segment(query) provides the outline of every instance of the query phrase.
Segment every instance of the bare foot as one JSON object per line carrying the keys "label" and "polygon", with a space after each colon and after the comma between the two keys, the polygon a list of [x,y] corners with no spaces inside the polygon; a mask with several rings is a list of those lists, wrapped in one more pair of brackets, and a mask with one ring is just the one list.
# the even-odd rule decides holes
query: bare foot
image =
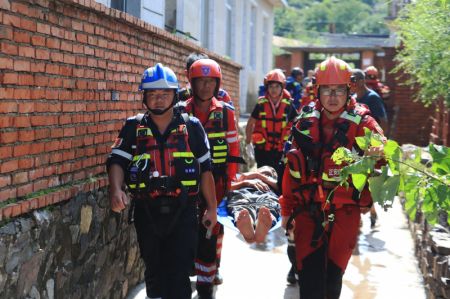
{"label": "bare foot", "polygon": [[247,243],[253,243],[255,238],[255,237],[252,218],[250,216],[248,211],[244,209],[239,212],[236,222],[236,226],[239,230]]}
{"label": "bare foot", "polygon": [[265,241],[265,238],[272,225],[272,220],[273,222],[274,218],[267,207],[261,207],[259,210],[256,224],[255,235],[255,240],[257,243],[261,243]]}

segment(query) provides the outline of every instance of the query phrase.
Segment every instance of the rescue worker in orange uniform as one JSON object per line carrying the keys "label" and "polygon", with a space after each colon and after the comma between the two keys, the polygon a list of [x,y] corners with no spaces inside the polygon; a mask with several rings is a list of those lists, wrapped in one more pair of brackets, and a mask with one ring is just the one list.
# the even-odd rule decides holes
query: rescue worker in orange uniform
{"label": "rescue worker in orange uniform", "polygon": [[281,70],[276,69],[271,71],[265,76],[264,80],[266,92],[265,96],[259,97],[254,109],[247,123],[246,130],[246,148],[247,152],[250,157],[254,155],[258,168],[266,165],[270,166],[279,171],[279,164],[283,151],[283,147],[288,138],[293,119],[298,115],[293,105],[291,99],[286,97],[284,90],[286,79]]}
{"label": "rescue worker in orange uniform", "polygon": [[132,198],[129,217],[134,222],[141,255],[145,264],[145,277],[147,298],[184,299],[192,298],[189,274],[196,255],[198,230],[197,208],[200,191],[207,207],[202,217],[202,224],[213,228],[217,220],[214,184],[208,140],[198,119],[177,112],[172,108],[177,101],[178,80],[172,70],[159,64],[144,71],[140,87],[143,92],[143,103],[148,110],[144,113],[128,118],[113,146],[107,162],[110,186],[111,209],[116,212],[123,210],[129,201],[122,187],[125,181]]}
{"label": "rescue worker in orange uniform", "polygon": [[366,213],[372,204],[372,199],[366,187],[361,193],[350,183],[350,188],[338,187],[337,178],[343,165],[335,165],[330,157],[337,148],[342,147],[357,151],[361,155],[381,155],[383,147],[369,148],[365,154],[357,146],[355,138],[364,135],[364,127],[383,135],[382,129],[370,115],[370,111],[364,106],[357,104],[354,98],[350,97],[351,70],[347,63],[334,57],[330,57],[321,63],[316,70],[315,79],[318,89],[318,101],[313,105],[304,107],[292,132],[294,139],[291,150],[287,153],[287,164],[284,172],[282,194],[280,201],[283,227],[293,231],[295,240],[296,256],[301,299],[339,299],[341,291],[343,275],[357,241],[361,211]]}
{"label": "rescue worker in orange uniform", "polygon": [[[186,76],[188,76],[189,70],[192,64],[196,61],[200,59],[207,59],[209,58],[207,54],[203,53],[198,53],[194,52],[190,54],[189,55],[186,60],[186,66],[185,73],[186,71]],[[185,101],[190,98],[192,97],[192,89],[189,83],[183,88],[178,91],[180,101]],[[230,96],[227,91],[221,88],[220,88],[217,95],[217,99],[233,106],[233,102]]]}
{"label": "rescue worker in orange uniform", "polygon": [[[192,64],[189,70],[189,78],[193,93],[193,96],[186,101],[186,112],[197,117],[204,126],[209,141],[213,163],[213,172],[215,184],[217,205],[226,196],[231,186],[231,182],[236,179],[238,165],[241,161],[239,150],[238,134],[235,117],[234,108],[230,105],[216,99],[221,85],[222,75],[220,67],[216,61],[209,59],[199,59]],[[210,239],[206,238],[206,227],[200,227],[199,234],[198,254],[195,264],[197,275],[197,291],[200,298],[213,298],[213,286],[217,268],[217,254],[216,250],[217,242],[222,240],[224,227],[218,222],[213,230]]]}
{"label": "rescue worker in orange uniform", "polygon": [[378,69],[373,66],[368,66],[364,71],[366,77],[365,81],[368,88],[375,91],[384,101],[388,100],[390,94],[390,90],[388,86],[380,82]]}

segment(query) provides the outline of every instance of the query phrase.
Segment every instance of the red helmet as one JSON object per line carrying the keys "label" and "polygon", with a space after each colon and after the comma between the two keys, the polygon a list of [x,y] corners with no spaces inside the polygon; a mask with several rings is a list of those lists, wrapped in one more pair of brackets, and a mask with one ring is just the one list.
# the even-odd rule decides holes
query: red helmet
{"label": "red helmet", "polygon": [[264,84],[266,87],[269,83],[270,82],[277,82],[281,84],[283,88],[285,87],[286,83],[286,78],[282,70],[278,69],[274,69],[274,70],[269,71],[264,78]]}
{"label": "red helmet", "polygon": [[374,66],[370,66],[366,68],[364,72],[365,72],[366,76],[373,76],[378,77],[378,72],[377,68],[374,67]]}
{"label": "red helmet", "polygon": [[221,83],[222,77],[221,69],[218,63],[215,61],[211,59],[199,59],[192,64],[189,70],[189,80],[192,86],[192,80],[196,78],[207,77],[217,78],[218,80],[218,84],[217,89],[219,88]]}
{"label": "red helmet", "polygon": [[351,78],[352,74],[350,66],[344,61],[333,56],[328,58],[324,61],[316,68],[315,73],[315,84],[319,85],[342,85],[351,83]]}

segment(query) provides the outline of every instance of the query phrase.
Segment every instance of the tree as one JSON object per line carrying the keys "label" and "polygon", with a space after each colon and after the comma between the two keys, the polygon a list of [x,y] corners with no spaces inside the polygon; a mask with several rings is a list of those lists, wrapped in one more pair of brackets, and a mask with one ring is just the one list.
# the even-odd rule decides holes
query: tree
{"label": "tree", "polygon": [[303,0],[289,0],[289,8],[277,9],[275,12],[275,34],[287,37],[303,39],[306,36],[314,37],[314,32],[329,32],[330,26],[334,26],[336,33],[386,34],[388,33],[388,29],[384,23],[384,17],[386,14],[386,5],[379,0],[370,0],[365,1],[359,0],[351,0],[341,1],[331,0],[315,1],[311,0],[307,1]]}
{"label": "tree", "polygon": [[422,0],[409,4],[404,7],[395,23],[398,28],[398,33],[402,43],[402,47],[396,58],[399,63],[395,71],[403,71],[412,78],[406,83],[412,85],[417,83],[420,87],[418,95],[418,99],[426,105],[442,99],[448,108],[450,105],[450,63],[450,52],[449,48],[450,42],[450,13],[448,5],[445,0]]}

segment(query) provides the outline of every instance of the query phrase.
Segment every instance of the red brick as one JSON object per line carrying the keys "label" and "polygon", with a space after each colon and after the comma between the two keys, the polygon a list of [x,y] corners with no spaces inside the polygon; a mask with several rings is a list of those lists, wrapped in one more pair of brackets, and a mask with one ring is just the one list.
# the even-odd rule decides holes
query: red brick
{"label": "red brick", "polygon": [[19,46],[18,48],[18,52],[19,56],[21,56],[33,58],[35,57],[35,49],[33,47],[23,46]]}
{"label": "red brick", "polygon": [[29,172],[29,175],[30,181],[33,181],[43,177],[44,172],[43,169],[44,168],[35,168]]}
{"label": "red brick", "polygon": [[22,172],[20,172],[13,174],[12,179],[13,185],[20,184],[24,183],[28,181],[28,172],[24,171]]}
{"label": "red brick", "polygon": [[18,140],[22,142],[33,141],[34,139],[34,130],[22,130],[18,132]]}
{"label": "red brick", "polygon": [[[42,129],[34,131],[35,137],[36,140],[49,138],[50,136],[50,132],[58,129],[53,129],[50,131],[50,129],[45,128],[43,129]],[[61,128],[60,130],[62,130]]]}
{"label": "red brick", "polygon": [[18,83],[18,79],[19,75],[16,73],[6,73],[1,77],[0,78],[0,82],[4,84],[16,84]]}
{"label": "red brick", "polygon": [[[42,75],[36,75],[34,78],[34,82],[36,86],[43,87],[45,87],[49,85],[49,77]],[[33,91],[33,99],[41,99],[45,98],[45,90],[37,90]]]}
{"label": "red brick", "polygon": [[31,208],[30,207],[30,202],[27,200],[23,201],[20,202],[21,210],[22,214],[26,214],[26,213],[30,212]]}
{"label": "red brick", "polygon": [[19,50],[16,45],[10,44],[3,42],[1,42],[0,45],[0,50],[3,54],[10,55],[17,55],[18,52],[19,54]]}
{"label": "red brick", "polygon": [[6,132],[1,132],[0,135],[0,143],[4,144],[15,143],[18,139],[18,132],[16,131],[8,131]]}
{"label": "red brick", "polygon": [[51,27],[51,35],[56,37],[63,38],[64,38],[64,29],[58,27],[52,26]]}
{"label": "red brick", "polygon": [[0,26],[0,39],[11,40],[13,39],[13,31],[12,27]]}
{"label": "red brick", "polygon": [[[44,150],[44,144],[42,143],[36,143],[38,144],[33,144],[33,145],[30,150],[30,154],[39,154],[43,152]],[[35,162],[36,164],[36,161]]]}
{"label": "red brick", "polygon": [[13,38],[14,36],[14,41],[20,43],[30,43],[31,37],[30,33],[28,32],[23,31],[19,31],[15,30],[14,33]]}
{"label": "red brick", "polygon": [[30,70],[30,61],[22,60],[15,60],[14,63],[14,70],[17,71],[25,71],[29,72]]}
{"label": "red brick", "polygon": [[[12,213],[14,204],[8,204],[1,209],[2,215],[4,219],[7,219],[12,217]],[[6,192],[2,191],[1,193],[0,191],[0,200],[5,200],[11,198],[9,190],[6,190]],[[2,197],[5,196],[5,198]]]}
{"label": "red brick", "polygon": [[45,63],[43,62],[34,62],[34,60],[31,64],[31,71],[37,73],[41,72],[41,73],[45,72]]}
{"label": "red brick", "polygon": [[9,161],[3,161],[0,166],[0,172],[2,173],[6,173],[14,171],[18,169],[18,160],[11,160]]}
{"label": "red brick", "polygon": [[33,75],[25,74],[21,73],[23,74],[19,74],[18,79],[18,85],[26,85],[30,86],[34,85],[34,79]]}
{"label": "red brick", "polygon": [[46,45],[48,48],[57,49],[59,50],[61,45],[61,43],[59,39],[53,38],[47,38],[46,43]]}
{"label": "red brick", "polygon": [[[2,101],[1,105],[0,106],[0,113],[13,113],[18,111],[18,107],[17,102]],[[2,134],[1,132],[0,134]]]}
{"label": "red brick", "polygon": [[37,26],[36,21],[23,18],[21,20],[20,26],[21,28],[32,32],[36,32],[37,28]]}
{"label": "red brick", "polygon": [[[22,211],[21,213],[21,207],[20,203],[16,203],[12,205],[12,210],[11,217],[15,217],[21,215]],[[19,193],[19,190],[22,188],[18,188],[17,193]],[[22,196],[24,195],[19,195]]]}
{"label": "red brick", "polygon": [[64,137],[71,137],[75,136],[75,128],[64,128]]}
{"label": "red brick", "polygon": [[46,206],[46,195],[44,195],[38,198],[38,208],[42,208]]}
{"label": "red brick", "polygon": [[46,42],[46,41],[45,37],[39,35],[35,35],[31,37],[31,44],[34,46],[45,46]]}
{"label": "red brick", "polygon": [[28,200],[30,204],[30,209],[33,210],[38,208],[38,198],[32,198]]}
{"label": "red brick", "polygon": [[12,157],[12,151],[13,147],[11,146],[6,146],[2,145],[1,147],[0,145],[0,159],[7,159]]}
{"label": "red brick", "polygon": [[13,60],[11,58],[5,57],[0,57],[0,69],[13,69]]}
{"label": "red brick", "polygon": [[11,11],[16,12],[17,12],[24,15],[28,15],[28,6],[25,5],[21,3],[13,2],[11,5]]}
{"label": "red brick", "polygon": [[3,175],[1,176],[0,177],[0,188],[2,188],[11,184],[11,176],[9,175]]}
{"label": "red brick", "polygon": [[64,86],[62,84],[62,79],[59,77],[53,77],[55,78],[51,78],[51,80],[49,82],[48,86],[53,87],[60,87]]}
{"label": "red brick", "polygon": [[50,57],[50,52],[46,49],[36,49],[36,58],[39,59],[48,60]]}
{"label": "red brick", "polygon": [[13,156],[15,157],[19,157],[24,156],[30,154],[31,146],[30,144],[19,144],[21,145],[16,145],[14,148]]}
{"label": "red brick", "polygon": [[[34,165],[34,159],[32,158],[21,158],[20,160],[19,158],[18,167],[20,169],[28,169],[33,167]],[[31,178],[30,179],[31,181]]]}
{"label": "red brick", "polygon": [[[27,100],[31,99],[31,92],[30,88],[26,87],[28,88],[16,88],[14,91],[14,99],[19,100]],[[21,101],[19,103],[19,108],[23,105],[33,106],[32,104]],[[30,112],[32,112],[33,109],[28,109],[26,110],[22,108],[22,110],[19,109],[19,112],[25,111]]]}
{"label": "red brick", "polygon": [[46,73],[53,74],[59,74],[59,66],[56,64],[47,64],[46,67]]}
{"label": "red brick", "polygon": [[33,182],[33,192],[35,192],[44,189],[48,188],[48,181],[45,179],[41,179]]}
{"label": "red brick", "polygon": [[18,116],[14,118],[14,126],[18,128],[27,128],[31,126],[30,116]]}
{"label": "red brick", "polygon": [[3,20],[3,24],[8,25],[10,25],[17,28],[21,28],[20,27],[21,18],[15,15],[5,14],[4,13]]}

